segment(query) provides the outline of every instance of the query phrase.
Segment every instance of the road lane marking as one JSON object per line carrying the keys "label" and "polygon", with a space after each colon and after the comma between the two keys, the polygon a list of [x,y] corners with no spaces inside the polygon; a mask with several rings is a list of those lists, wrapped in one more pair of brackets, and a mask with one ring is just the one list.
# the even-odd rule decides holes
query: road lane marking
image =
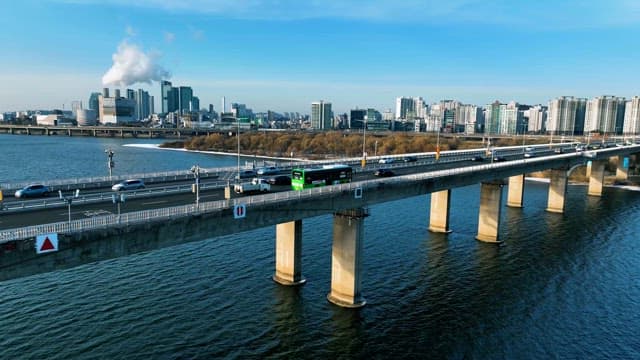
{"label": "road lane marking", "polygon": [[167,203],[167,201],[156,201],[154,202],[147,202],[141,204],[143,205],[153,205]]}

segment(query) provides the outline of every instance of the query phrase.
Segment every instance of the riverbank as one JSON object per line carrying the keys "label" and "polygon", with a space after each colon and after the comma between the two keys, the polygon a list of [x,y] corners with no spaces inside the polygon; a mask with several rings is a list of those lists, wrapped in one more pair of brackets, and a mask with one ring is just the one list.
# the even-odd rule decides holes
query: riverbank
{"label": "riverbank", "polygon": [[[163,147],[162,144],[124,144],[123,146],[139,148],[176,151],[207,154],[225,156],[233,157],[237,157],[239,153],[234,153],[218,151],[204,150],[192,150],[184,148]],[[302,158],[290,157],[280,157],[261,155],[248,154],[244,153],[240,153],[239,156],[242,158],[253,158],[265,160],[280,161],[310,162],[314,162],[312,160]]]}

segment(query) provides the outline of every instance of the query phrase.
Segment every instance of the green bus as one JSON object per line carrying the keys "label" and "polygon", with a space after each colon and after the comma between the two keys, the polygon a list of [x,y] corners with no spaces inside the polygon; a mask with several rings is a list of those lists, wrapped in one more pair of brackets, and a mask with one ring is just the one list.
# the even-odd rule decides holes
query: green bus
{"label": "green bus", "polygon": [[297,168],[292,170],[292,180],[291,182],[293,190],[300,190],[308,188],[344,183],[348,183],[352,181],[352,170],[351,166],[345,165],[326,165],[320,168]]}

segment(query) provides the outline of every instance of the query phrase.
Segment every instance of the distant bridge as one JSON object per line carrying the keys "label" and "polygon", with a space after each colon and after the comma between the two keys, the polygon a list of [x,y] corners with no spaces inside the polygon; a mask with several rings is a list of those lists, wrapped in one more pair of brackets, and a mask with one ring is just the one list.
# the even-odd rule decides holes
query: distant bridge
{"label": "distant bridge", "polygon": [[237,130],[236,126],[220,128],[155,128],[127,126],[59,126],[37,125],[12,125],[0,124],[0,133],[30,135],[41,135],[50,136],[54,135],[69,136],[111,137],[126,138],[183,138],[202,135],[208,135],[218,133],[224,134],[231,133],[235,134]]}

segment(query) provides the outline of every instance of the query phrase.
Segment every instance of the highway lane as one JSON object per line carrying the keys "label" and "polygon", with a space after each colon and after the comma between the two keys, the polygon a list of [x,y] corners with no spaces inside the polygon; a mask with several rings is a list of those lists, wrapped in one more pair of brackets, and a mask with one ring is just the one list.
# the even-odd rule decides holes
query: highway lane
{"label": "highway lane", "polygon": [[[0,212],[0,229],[8,229],[48,223],[68,221],[68,206],[63,207],[47,208],[25,212]],[[386,164],[368,163],[366,171],[354,173],[353,181],[359,181],[374,178],[373,173],[376,169],[383,167],[392,169],[396,176],[415,173],[476,165],[492,162],[489,158],[483,162],[478,162],[467,160],[431,163],[402,163]],[[191,204],[195,204],[195,194],[191,193],[164,194],[160,193],[156,196],[140,198],[130,197],[121,206],[121,213]],[[117,214],[117,205],[109,201],[99,203],[87,204],[72,204],[71,211],[71,219],[75,219],[112,214]],[[224,188],[200,190],[200,202],[220,200],[224,199]],[[272,186],[273,192],[290,190],[290,186]],[[522,159],[522,154],[506,156],[507,160]],[[105,194],[109,195],[113,193],[109,191]],[[154,187],[162,188],[160,184]]]}

